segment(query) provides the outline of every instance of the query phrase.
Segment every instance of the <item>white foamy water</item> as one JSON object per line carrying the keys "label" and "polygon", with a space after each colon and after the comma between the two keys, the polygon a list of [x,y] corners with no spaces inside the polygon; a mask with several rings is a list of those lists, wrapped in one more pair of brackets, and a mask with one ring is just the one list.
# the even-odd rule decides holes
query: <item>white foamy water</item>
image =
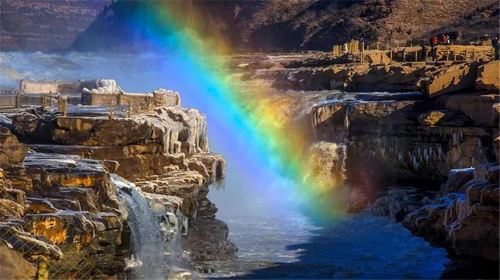
{"label": "white foamy water", "polygon": [[127,223],[130,228],[134,255],[128,260],[128,265],[132,272],[133,279],[165,279],[167,275],[167,263],[160,265],[159,264],[163,259],[167,251],[166,240],[161,230],[159,221],[155,213],[153,213],[148,202],[140,193],[135,185],[113,174],[111,177],[113,182],[118,189],[118,194],[127,214]]}

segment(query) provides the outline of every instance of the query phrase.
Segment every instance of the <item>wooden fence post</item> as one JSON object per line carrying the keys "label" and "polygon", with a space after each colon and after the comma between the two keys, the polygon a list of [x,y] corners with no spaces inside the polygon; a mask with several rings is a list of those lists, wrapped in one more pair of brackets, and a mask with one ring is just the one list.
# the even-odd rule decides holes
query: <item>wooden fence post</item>
{"label": "wooden fence post", "polygon": [[406,62],[406,50],[404,47],[403,52],[403,62]]}
{"label": "wooden fence post", "polygon": [[419,61],[418,60],[418,50],[416,50],[415,53],[415,62]]}
{"label": "wooden fence post", "polygon": [[67,97],[63,97],[63,116],[66,117],[68,112],[68,97],[66,96]]}

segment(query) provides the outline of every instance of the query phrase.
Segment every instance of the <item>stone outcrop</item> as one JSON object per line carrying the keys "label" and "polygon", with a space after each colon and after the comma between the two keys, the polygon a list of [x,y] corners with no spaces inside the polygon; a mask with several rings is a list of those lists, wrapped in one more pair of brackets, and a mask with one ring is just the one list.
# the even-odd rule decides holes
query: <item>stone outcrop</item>
{"label": "stone outcrop", "polygon": [[[134,182],[137,194],[144,198],[161,223],[167,244],[176,234],[190,255],[189,261],[199,263],[235,259],[237,248],[227,240],[229,227],[223,222],[215,219],[216,206],[207,199],[209,185],[225,177],[225,160],[219,155],[209,153],[206,118],[196,110],[179,107],[180,99],[177,92],[158,90],[149,95],[155,98],[149,109],[130,114],[109,114],[100,112],[99,106],[108,112],[108,104],[90,107],[80,106],[64,115],[50,109],[32,108],[8,115],[7,119],[3,120],[1,148],[0,153],[7,155],[0,162],[6,173],[0,189],[0,227],[3,231],[0,238],[9,241],[24,240],[16,249],[30,261],[38,265],[41,259],[32,256],[43,256],[49,266],[49,276],[63,278],[69,275],[101,277],[122,274],[131,261],[132,248],[131,227],[122,206],[123,195],[130,195],[122,180],[117,180],[112,171]],[[111,90],[119,87],[112,82],[100,80],[100,86]],[[78,263],[84,263],[88,266],[86,270],[81,270]],[[109,94],[98,92],[94,95]],[[15,135],[28,145],[20,142]],[[179,228],[171,232],[170,228]]]}
{"label": "stone outcrop", "polygon": [[256,77],[274,79],[273,86],[280,89],[311,90],[332,90],[337,89],[351,91],[415,91],[417,82],[423,75],[425,70],[425,65],[407,63],[409,64],[378,65],[360,64],[338,64],[322,68],[302,68],[267,71],[269,75],[264,75],[257,73]]}
{"label": "stone outcrop", "polygon": [[462,64],[457,64],[426,73],[426,77],[419,81],[419,86],[424,94],[430,97],[434,97],[445,94],[473,88],[476,77],[476,71],[477,65],[473,63],[472,64],[466,63],[460,63]]}
{"label": "stone outcrop", "polygon": [[[429,204],[407,215],[402,223],[415,234],[423,237],[434,245],[444,246],[453,254],[459,256],[465,256],[485,259],[498,262],[499,241],[498,235],[499,203],[499,185],[498,181],[499,169],[498,164],[489,164],[475,169],[461,170],[452,170],[448,182],[440,188],[444,196],[435,199]],[[475,172],[472,179],[466,182],[470,175],[471,170]]]}
{"label": "stone outcrop", "polygon": [[[453,112],[457,112],[466,116],[466,118],[470,121],[458,126],[467,126],[469,125],[479,127],[490,127],[494,128],[498,127],[498,120],[499,112],[497,108],[500,101],[500,96],[497,94],[460,94],[446,95],[437,98],[436,103],[437,106]],[[454,123],[461,120],[460,119],[456,117],[452,119]]]}
{"label": "stone outcrop", "polygon": [[[42,261],[47,262],[49,273],[52,277],[64,277],[69,273],[83,277],[87,275],[112,275],[123,270],[125,264],[123,258],[131,253],[127,251],[128,245],[124,244],[127,235],[123,224],[124,220],[120,213],[115,187],[110,180],[109,174],[99,161],[85,159],[75,156],[35,153],[29,152],[21,165],[24,170],[23,176],[32,183],[28,186],[12,188],[6,186],[4,191],[0,193],[3,197],[1,207],[15,205],[17,213],[7,212],[0,219],[0,238],[9,244],[29,260],[36,263]],[[87,266],[86,272],[79,267],[80,262],[85,262]],[[5,176],[7,184],[11,173],[6,171]],[[17,193],[17,197],[8,194]]]}
{"label": "stone outcrop", "polygon": [[427,97],[433,98],[444,95],[467,92],[476,90],[484,93],[497,93],[498,89],[495,85],[497,81],[498,61],[485,62],[484,60],[472,59],[468,61],[413,62],[400,62],[394,61],[390,63],[375,63],[368,59],[362,64],[359,59],[354,58],[350,61],[327,60],[322,54],[306,54],[301,56],[265,57],[261,59],[283,67],[275,66],[271,68],[250,69],[242,68],[246,72],[243,76],[245,80],[254,79],[267,80],[276,89],[313,91],[320,90],[343,90],[353,92],[373,92],[378,91],[401,92],[411,92],[420,91]]}
{"label": "stone outcrop", "polygon": [[12,134],[9,128],[0,125],[0,147],[3,147],[0,151],[0,165],[4,166],[5,165],[13,164],[17,164],[23,161],[28,149],[27,146],[19,142],[17,138]]}
{"label": "stone outcrop", "polygon": [[16,1],[6,0],[0,4],[1,17],[0,24],[0,49],[4,50],[33,51],[53,51],[70,50],[79,33],[85,31],[91,23],[112,1],[87,1],[63,0],[56,3],[49,1]]}
{"label": "stone outcrop", "polygon": [[496,60],[480,66],[479,65],[477,72],[477,77],[475,83],[476,89],[483,90],[487,90],[498,91],[500,88],[500,61]]}
{"label": "stone outcrop", "polygon": [[395,222],[402,222],[407,215],[421,208],[432,201],[432,199],[435,195],[435,193],[428,191],[424,191],[418,188],[412,187],[388,187],[387,191],[378,198],[374,203],[372,210],[374,214],[381,216],[387,216],[393,219]]}
{"label": "stone outcrop", "polygon": [[[373,202],[372,212],[378,215],[388,216],[397,222],[401,222],[416,235],[423,237],[433,245],[446,247],[453,259],[461,258],[462,263],[473,258],[493,269],[498,259],[498,163],[482,165],[487,162],[498,161],[498,123],[500,110],[498,89],[494,87],[498,62],[483,62],[393,63],[388,65],[340,64],[322,65],[320,58],[300,65],[300,58],[294,57],[292,63],[286,61],[290,58],[273,57],[273,62],[283,64],[284,68],[255,69],[243,77],[265,80],[276,88],[291,90],[325,90],[338,89],[355,92],[323,93],[323,98],[317,98],[310,111],[307,131],[311,131],[309,155],[313,164],[309,170],[332,185],[343,176],[351,191],[347,194],[348,211],[359,211]],[[379,93],[375,91],[403,91],[403,93]],[[303,112],[308,110],[310,103],[303,102]],[[317,96],[322,94],[310,91],[307,96]],[[302,91],[293,93],[305,95]]]}
{"label": "stone outcrop", "polygon": [[312,111],[312,124],[316,140],[337,143],[347,143],[346,152],[346,163],[347,177],[360,184],[371,183],[390,180],[396,178],[400,180],[416,180],[423,177],[440,181],[447,177],[449,169],[467,166],[473,166],[478,163],[488,161],[493,153],[493,137],[495,128],[477,126],[473,127],[464,127],[457,123],[450,125],[449,121],[440,123],[430,123],[421,116],[427,114],[425,101],[406,100],[408,101],[376,101],[334,102],[318,105]]}

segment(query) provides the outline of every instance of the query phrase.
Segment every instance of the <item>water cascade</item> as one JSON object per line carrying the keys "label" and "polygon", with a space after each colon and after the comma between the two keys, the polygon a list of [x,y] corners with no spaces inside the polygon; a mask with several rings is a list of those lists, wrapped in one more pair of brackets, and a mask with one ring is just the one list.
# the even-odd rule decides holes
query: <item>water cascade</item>
{"label": "water cascade", "polygon": [[182,230],[187,230],[186,221],[180,221],[176,214],[166,212],[162,213],[154,210],[147,199],[134,184],[116,175],[112,175],[112,180],[117,188],[123,211],[127,216],[127,222],[131,231],[131,237],[133,250],[133,254],[127,262],[127,268],[131,270],[131,274],[132,279],[167,279],[170,274],[180,270],[182,263],[180,256],[182,252],[179,238]]}

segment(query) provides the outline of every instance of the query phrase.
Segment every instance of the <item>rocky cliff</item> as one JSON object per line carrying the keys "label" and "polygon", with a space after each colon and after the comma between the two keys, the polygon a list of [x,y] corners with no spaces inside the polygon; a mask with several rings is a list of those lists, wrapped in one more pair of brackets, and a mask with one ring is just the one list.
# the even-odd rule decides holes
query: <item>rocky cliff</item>
{"label": "rocky cliff", "polygon": [[2,0],[0,3],[0,50],[7,50],[32,51],[57,51],[70,49],[72,45],[80,33],[84,32],[87,28],[104,9],[108,5],[113,1],[109,0],[88,0],[84,1],[74,0],[61,0],[53,1],[49,0],[35,1],[23,0],[19,1],[15,0]]}
{"label": "rocky cliff", "polygon": [[364,38],[368,42],[404,42],[419,39],[427,41],[429,36],[437,32],[453,32],[459,40],[465,41],[487,34],[491,36],[498,35],[498,6],[495,0],[474,1],[470,0],[421,1],[399,0],[296,0],[283,2],[279,0],[239,1],[121,1],[113,2],[104,0],[86,1],[16,1],[4,0],[0,10],[2,14],[0,25],[1,32],[0,49],[7,50],[39,50],[50,51],[74,48],[88,50],[118,48],[129,50],[144,48],[147,43],[145,32],[138,26],[127,24],[138,10],[147,6],[157,6],[157,9],[169,9],[174,13],[182,13],[188,16],[179,19],[182,25],[194,28],[208,38],[223,40],[236,50],[258,51],[323,50],[330,50],[333,44],[339,44],[354,39]]}
{"label": "rocky cliff", "polygon": [[265,96],[258,95],[256,102],[272,102],[280,123],[301,128],[310,141],[305,152],[315,173],[329,180],[334,185],[344,182],[348,189],[348,211],[357,212],[373,203],[372,211],[379,215],[389,216],[409,229],[413,234],[423,237],[433,245],[445,247],[452,258],[471,271],[468,277],[498,277],[498,190],[499,106],[500,102],[499,61],[481,58],[474,61],[449,61],[408,63],[393,61],[389,63],[345,63],[331,56],[319,54],[295,54],[276,56],[245,56],[236,58],[241,63],[233,65],[234,70],[241,73],[242,82],[250,85],[257,80],[270,88]]}
{"label": "rocky cliff", "polygon": [[[196,110],[183,108],[177,105],[167,106],[158,105],[125,117],[117,113],[111,117],[105,104],[86,107],[79,106],[63,114],[53,107],[21,109],[3,116],[1,127],[0,165],[2,169],[0,183],[0,241],[7,246],[8,254],[20,254],[36,268],[38,273],[46,270],[53,278],[102,278],[129,273],[138,273],[144,277],[157,274],[147,269],[163,259],[162,273],[175,273],[175,269],[208,271],[211,261],[235,259],[236,247],[227,240],[229,227],[223,222],[215,219],[216,206],[207,199],[210,184],[224,178],[225,160],[219,155],[209,153],[206,118]],[[155,239],[137,234],[156,235]],[[27,266],[25,273],[31,273],[33,269]],[[117,173],[129,181],[112,174]]]}

